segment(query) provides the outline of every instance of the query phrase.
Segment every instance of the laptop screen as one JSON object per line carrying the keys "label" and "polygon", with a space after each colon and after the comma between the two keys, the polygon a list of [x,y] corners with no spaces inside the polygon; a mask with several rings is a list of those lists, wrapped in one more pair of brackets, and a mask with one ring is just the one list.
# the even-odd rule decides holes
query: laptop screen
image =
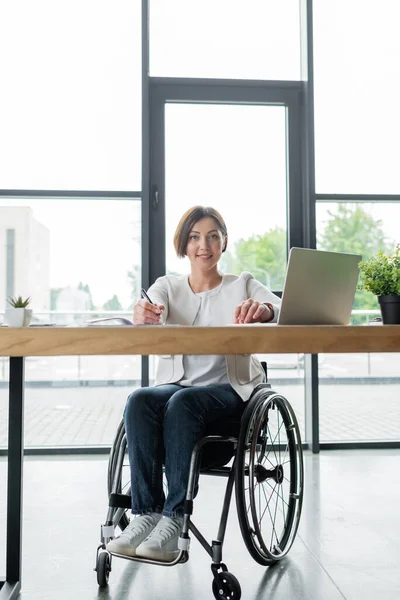
{"label": "laptop screen", "polygon": [[312,249],[292,248],[290,252],[282,298],[282,303],[278,319],[278,324],[296,325],[345,325],[349,324],[359,273],[359,263],[362,259],[361,255],[321,251]]}

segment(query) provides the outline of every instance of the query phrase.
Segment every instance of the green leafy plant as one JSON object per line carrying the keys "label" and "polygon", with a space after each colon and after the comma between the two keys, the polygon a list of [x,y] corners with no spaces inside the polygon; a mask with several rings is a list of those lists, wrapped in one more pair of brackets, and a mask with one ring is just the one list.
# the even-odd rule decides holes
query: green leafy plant
{"label": "green leafy plant", "polygon": [[8,303],[14,308],[25,308],[30,304],[31,298],[29,297],[25,299],[24,299],[20,296],[16,297],[12,297],[8,298]]}
{"label": "green leafy plant", "polygon": [[386,254],[380,250],[376,255],[369,259],[359,263],[360,271],[360,278],[359,289],[368,291],[378,296],[392,295],[390,294],[400,295],[400,243],[392,254]]}

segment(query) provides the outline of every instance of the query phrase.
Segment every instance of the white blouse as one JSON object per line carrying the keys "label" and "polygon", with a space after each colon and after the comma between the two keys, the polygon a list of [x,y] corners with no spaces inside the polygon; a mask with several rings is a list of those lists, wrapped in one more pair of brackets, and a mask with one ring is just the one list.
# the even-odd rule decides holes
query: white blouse
{"label": "white blouse", "polygon": [[[183,377],[178,383],[183,386],[198,386],[229,383],[225,355],[183,355],[183,365],[184,373]],[[216,326],[220,324],[214,320],[216,319],[210,306],[210,298],[217,294],[222,284],[216,287],[216,288],[195,294],[200,300],[200,305],[194,321],[192,325],[199,326]]]}

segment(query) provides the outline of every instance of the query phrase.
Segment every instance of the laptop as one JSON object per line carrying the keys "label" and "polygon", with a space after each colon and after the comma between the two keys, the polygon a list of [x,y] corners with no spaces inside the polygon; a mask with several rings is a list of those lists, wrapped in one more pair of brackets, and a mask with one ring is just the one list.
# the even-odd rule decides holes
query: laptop
{"label": "laptop", "polygon": [[359,270],[358,265],[362,258],[360,255],[324,251],[293,247],[290,251],[283,291],[282,302],[278,319],[278,324],[285,325],[348,325],[358,280]]}

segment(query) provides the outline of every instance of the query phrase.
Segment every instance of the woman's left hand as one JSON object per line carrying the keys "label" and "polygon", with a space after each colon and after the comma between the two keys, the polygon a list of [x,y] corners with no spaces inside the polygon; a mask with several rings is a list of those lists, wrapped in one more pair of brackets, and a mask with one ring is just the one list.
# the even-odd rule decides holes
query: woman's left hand
{"label": "woman's left hand", "polygon": [[234,324],[255,323],[262,323],[271,320],[273,316],[271,309],[264,304],[249,298],[237,306],[234,313]]}

